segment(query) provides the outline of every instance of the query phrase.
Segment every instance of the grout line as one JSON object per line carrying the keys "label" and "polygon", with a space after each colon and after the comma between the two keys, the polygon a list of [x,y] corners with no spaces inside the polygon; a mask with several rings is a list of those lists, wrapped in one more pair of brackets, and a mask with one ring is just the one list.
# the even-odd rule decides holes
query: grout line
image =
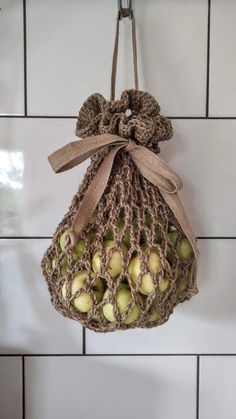
{"label": "grout line", "polygon": [[199,395],[200,377],[200,357],[198,354],[196,360],[197,361],[196,366],[196,419],[199,419]]}
{"label": "grout line", "polygon": [[26,0],[23,0],[23,44],[24,64],[24,117],[27,117],[28,106],[27,103],[27,33],[26,14]]}
{"label": "grout line", "polygon": [[82,344],[82,355],[86,355],[86,329],[83,325]]}
{"label": "grout line", "polygon": [[[21,115],[8,114],[6,115],[2,114],[1,113],[0,118],[10,118],[15,119],[13,118],[30,119],[77,119],[77,115],[27,115],[29,114]],[[169,119],[176,120],[236,120],[236,116],[165,116]],[[25,102],[27,106],[27,95],[25,90]],[[26,72],[25,74],[25,86],[27,81]],[[25,55],[25,59],[26,61],[26,57]],[[26,85],[26,89],[27,91],[27,87]]]}
{"label": "grout line", "polygon": [[40,353],[31,353],[27,354],[17,353],[11,354],[13,353],[4,353],[0,354],[0,358],[3,357],[22,357],[23,360],[26,357],[236,357],[236,353],[88,353],[60,353],[56,354],[50,353],[52,354]]}
{"label": "grout line", "polygon": [[22,419],[25,419],[25,357],[23,354],[22,359]]}
{"label": "grout line", "polygon": [[208,15],[207,34],[207,67],[206,72],[207,70],[206,83],[206,118],[210,117],[209,116],[209,92],[210,74],[210,46],[211,38],[210,40],[211,30],[211,0],[208,0]]}

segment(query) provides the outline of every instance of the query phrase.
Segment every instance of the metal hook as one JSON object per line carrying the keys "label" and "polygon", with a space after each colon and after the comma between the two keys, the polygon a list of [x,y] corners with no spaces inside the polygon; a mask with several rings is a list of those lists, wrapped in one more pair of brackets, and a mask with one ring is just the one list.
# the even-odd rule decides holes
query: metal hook
{"label": "metal hook", "polygon": [[118,4],[119,19],[122,20],[124,18],[129,17],[127,18],[132,19],[133,13],[132,0],[128,0],[127,2],[127,6],[125,9],[122,5],[122,0],[117,0]]}

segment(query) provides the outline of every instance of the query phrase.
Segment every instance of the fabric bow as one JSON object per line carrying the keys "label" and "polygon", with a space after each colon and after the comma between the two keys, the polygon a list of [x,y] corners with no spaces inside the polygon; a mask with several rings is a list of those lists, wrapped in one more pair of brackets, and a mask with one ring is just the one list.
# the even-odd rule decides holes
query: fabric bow
{"label": "fabric bow", "polygon": [[133,140],[120,137],[116,135],[108,134],[102,134],[71,142],[53,153],[48,158],[51,166],[55,173],[59,173],[70,169],[83,162],[97,152],[108,146],[113,146],[102,162],[83,199],[72,225],[69,236],[69,245],[74,246],[80,233],[83,229],[94,212],[106,188],[112,168],[115,156],[121,148],[128,152],[132,160],[140,172],[146,179],[157,187],[171,210],[178,221],[182,229],[192,246],[196,257],[198,253],[195,236],[187,216],[177,193],[182,187],[182,182],[179,176],[173,170],[168,167],[166,163],[150,150],[140,145],[136,144]]}

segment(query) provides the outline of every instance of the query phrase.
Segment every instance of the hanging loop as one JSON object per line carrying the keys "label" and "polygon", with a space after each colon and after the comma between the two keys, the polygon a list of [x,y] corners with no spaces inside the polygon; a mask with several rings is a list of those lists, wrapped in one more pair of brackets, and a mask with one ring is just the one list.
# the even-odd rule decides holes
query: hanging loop
{"label": "hanging loop", "polygon": [[127,17],[132,20],[133,14],[132,0],[128,0],[127,3],[127,8],[123,7],[122,2],[123,4],[122,0],[117,0],[118,2],[118,6],[119,20],[123,20],[122,19]]}

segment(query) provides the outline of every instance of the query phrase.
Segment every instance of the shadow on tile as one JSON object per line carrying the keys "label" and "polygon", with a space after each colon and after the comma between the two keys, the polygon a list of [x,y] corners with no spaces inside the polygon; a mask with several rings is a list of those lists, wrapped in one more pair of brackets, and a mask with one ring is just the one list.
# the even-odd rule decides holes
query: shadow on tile
{"label": "shadow on tile", "polygon": [[26,368],[26,414],[30,419],[52,418],[63,419],[67,417],[71,419],[81,418],[86,419],[102,419],[107,418],[118,419],[122,417],[140,419],[146,418],[151,419],[157,419],[163,410],[163,392],[158,393],[158,389],[164,385],[165,378],[155,375],[151,375],[142,370],[137,371],[134,367],[139,368],[137,364],[132,368],[129,364],[129,360],[109,358],[100,360],[82,357],[78,358],[33,358],[27,359]]}

